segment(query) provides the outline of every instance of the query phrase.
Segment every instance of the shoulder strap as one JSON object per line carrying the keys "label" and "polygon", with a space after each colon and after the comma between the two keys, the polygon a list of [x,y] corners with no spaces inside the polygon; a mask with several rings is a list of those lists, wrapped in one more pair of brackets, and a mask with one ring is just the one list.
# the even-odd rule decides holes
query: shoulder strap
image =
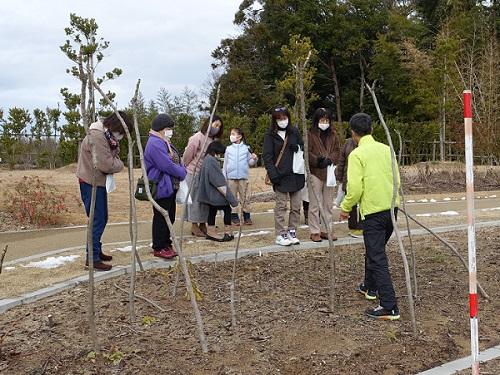
{"label": "shoulder strap", "polygon": [[282,158],[285,151],[288,140],[288,136],[286,136],[284,140],[284,142],[279,154],[277,160],[275,164],[275,168],[276,166],[277,168],[280,163]]}

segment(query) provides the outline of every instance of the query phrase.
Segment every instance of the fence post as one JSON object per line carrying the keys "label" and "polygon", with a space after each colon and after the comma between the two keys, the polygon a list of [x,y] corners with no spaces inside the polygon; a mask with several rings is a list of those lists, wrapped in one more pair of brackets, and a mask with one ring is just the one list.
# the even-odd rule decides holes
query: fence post
{"label": "fence post", "polygon": [[473,149],[472,115],[471,100],[472,94],[470,90],[463,91],[464,102],[465,149],[466,168],[467,213],[468,229],[468,251],[469,273],[469,293],[470,315],[471,347],[471,359],[472,375],[479,375],[479,369],[478,324],[478,307],[477,284],[476,254],[475,233],[474,202]]}

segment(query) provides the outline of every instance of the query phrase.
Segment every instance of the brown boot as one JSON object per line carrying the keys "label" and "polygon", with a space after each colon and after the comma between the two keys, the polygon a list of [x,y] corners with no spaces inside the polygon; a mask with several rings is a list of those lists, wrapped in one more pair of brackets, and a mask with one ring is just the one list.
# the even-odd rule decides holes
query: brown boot
{"label": "brown boot", "polygon": [[[95,262],[93,267],[95,271],[108,271],[112,269],[112,265],[101,262]],[[89,269],[88,265],[88,261],[85,266],[86,271],[87,270]]]}
{"label": "brown boot", "polygon": [[107,262],[112,260],[114,258],[110,255],[107,255],[102,252],[100,254],[100,259],[103,261]]}
{"label": "brown boot", "polygon": [[[328,234],[326,232],[322,232],[321,231],[320,236],[323,239],[327,239],[328,241]],[[332,234],[331,233],[331,237],[332,241],[336,241],[337,239],[337,237]]]}
{"label": "brown boot", "polygon": [[311,233],[310,238],[313,242],[321,242],[322,240],[320,236],[320,234],[316,233]]}
{"label": "brown boot", "polygon": [[199,228],[206,236],[207,232],[207,225],[204,223],[200,223],[199,226]]}
{"label": "brown boot", "polygon": [[201,230],[197,223],[192,223],[192,225],[191,232],[193,236],[198,237],[205,237],[205,233]]}

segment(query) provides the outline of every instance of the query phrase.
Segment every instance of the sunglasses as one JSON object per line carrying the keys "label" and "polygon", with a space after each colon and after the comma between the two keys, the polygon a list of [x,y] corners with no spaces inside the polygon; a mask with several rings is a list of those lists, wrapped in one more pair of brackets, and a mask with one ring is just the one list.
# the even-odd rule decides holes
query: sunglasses
{"label": "sunglasses", "polygon": [[273,110],[275,112],[283,112],[287,110],[285,107],[278,107]]}

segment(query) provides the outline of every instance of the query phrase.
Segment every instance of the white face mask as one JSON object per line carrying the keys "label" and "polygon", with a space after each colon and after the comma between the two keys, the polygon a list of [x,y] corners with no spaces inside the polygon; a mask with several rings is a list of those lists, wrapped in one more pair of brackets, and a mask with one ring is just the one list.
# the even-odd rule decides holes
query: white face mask
{"label": "white face mask", "polygon": [[166,129],[164,135],[165,133],[165,138],[167,139],[171,139],[171,138],[173,135],[173,130],[171,129]]}
{"label": "white face mask", "polygon": [[230,139],[231,143],[235,143],[239,141],[240,139],[240,137],[235,135],[230,135]]}
{"label": "white face mask", "polygon": [[286,129],[287,125],[288,127],[288,121],[289,123],[288,119],[284,120],[278,120],[277,123],[278,127],[280,127],[282,129]]}
{"label": "white face mask", "polygon": [[320,129],[324,131],[330,127],[330,124],[328,123],[319,123],[318,126]]}
{"label": "white face mask", "polygon": [[118,141],[120,141],[124,136],[125,135],[118,132],[112,132],[113,137]]}

